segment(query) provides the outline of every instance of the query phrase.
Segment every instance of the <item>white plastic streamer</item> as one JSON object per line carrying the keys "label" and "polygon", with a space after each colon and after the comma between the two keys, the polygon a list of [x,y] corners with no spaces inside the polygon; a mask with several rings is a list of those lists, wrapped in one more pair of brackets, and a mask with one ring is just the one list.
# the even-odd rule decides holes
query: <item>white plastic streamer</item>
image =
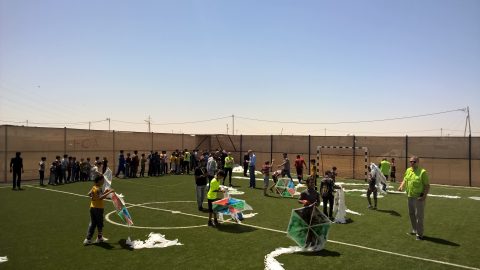
{"label": "white plastic streamer", "polygon": [[345,224],[346,222],[346,208],[344,191],[342,187],[340,185],[340,189],[337,189],[335,193],[333,211],[335,214],[336,212],[334,222],[336,223],[340,223]]}
{"label": "white plastic streamer", "polygon": [[169,240],[165,239],[165,235],[160,234],[151,232],[148,236],[148,239],[144,241],[138,240],[131,241],[129,237],[126,242],[126,244],[130,246],[130,247],[134,249],[153,248],[165,248],[171,246],[180,245],[184,245],[179,242],[178,243],[178,239],[173,240]]}
{"label": "white plastic streamer", "polygon": [[5,257],[0,257],[0,263],[3,263],[8,261],[8,260],[7,256],[3,256]]}
{"label": "white plastic streamer", "polygon": [[458,199],[462,198],[459,196],[443,195],[439,195],[429,194],[426,196],[431,197],[438,197],[443,198],[454,199]]}
{"label": "white plastic streamer", "polygon": [[281,263],[276,260],[275,257],[285,254],[291,254],[296,252],[313,251],[313,249],[307,249],[301,248],[297,246],[291,246],[287,248],[278,248],[274,251],[266,255],[264,261],[265,266],[265,270],[282,270],[284,269]]}
{"label": "white plastic streamer", "polygon": [[353,211],[349,209],[346,209],[346,212],[352,214],[357,215],[361,215],[359,216],[363,215],[363,214]]}
{"label": "white plastic streamer", "polygon": [[472,197],[468,197],[471,199],[476,200],[480,200],[480,197],[476,197],[474,196]]}

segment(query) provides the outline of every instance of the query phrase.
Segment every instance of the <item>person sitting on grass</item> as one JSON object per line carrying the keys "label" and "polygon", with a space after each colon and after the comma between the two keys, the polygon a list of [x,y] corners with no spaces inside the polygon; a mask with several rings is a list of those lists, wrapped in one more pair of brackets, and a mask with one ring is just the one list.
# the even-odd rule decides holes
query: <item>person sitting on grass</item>
{"label": "person sitting on grass", "polygon": [[84,245],[88,245],[92,243],[92,238],[96,227],[98,231],[97,243],[103,242],[107,240],[107,239],[103,237],[104,202],[103,200],[111,193],[115,191],[113,189],[102,191],[102,187],[104,183],[104,177],[101,173],[95,177],[94,181],[95,183],[87,195],[91,197],[90,208],[90,221],[86,238],[83,243]]}
{"label": "person sitting on grass", "polygon": [[[225,191],[220,189],[220,183],[218,179],[224,178],[225,174],[223,170],[219,170],[216,174],[216,176],[211,180],[208,193],[207,192],[208,205],[209,217],[208,222],[208,226],[215,227],[219,225],[217,217],[217,213],[214,213],[213,208],[213,202],[219,199],[218,194],[218,192],[223,192]],[[214,220],[212,223],[212,216]]]}

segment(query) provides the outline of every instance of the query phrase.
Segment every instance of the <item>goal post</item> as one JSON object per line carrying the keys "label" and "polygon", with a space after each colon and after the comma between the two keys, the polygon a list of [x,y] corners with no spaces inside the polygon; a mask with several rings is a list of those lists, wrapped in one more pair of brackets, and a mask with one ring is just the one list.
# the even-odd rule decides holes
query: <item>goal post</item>
{"label": "goal post", "polygon": [[[367,147],[357,146],[359,147],[353,146],[325,146],[321,145],[317,147],[316,163],[317,167],[317,175],[321,176],[320,171],[320,163],[322,156],[321,157],[322,154],[321,150],[324,149],[345,149],[358,150],[362,150],[364,154],[364,174],[365,180],[367,180],[368,170],[368,149]],[[355,174],[355,169],[354,164],[352,167],[353,175]],[[355,159],[357,155],[353,154],[353,159]],[[322,170],[324,169],[323,166],[323,161],[322,164]],[[352,163],[355,164],[355,162]],[[323,171],[322,174],[323,176]]]}

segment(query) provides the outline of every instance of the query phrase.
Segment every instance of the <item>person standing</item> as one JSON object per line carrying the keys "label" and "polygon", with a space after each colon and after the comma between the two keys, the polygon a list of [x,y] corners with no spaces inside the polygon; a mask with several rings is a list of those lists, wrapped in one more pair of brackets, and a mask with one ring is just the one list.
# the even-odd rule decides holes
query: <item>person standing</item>
{"label": "person standing", "polygon": [[232,186],[232,175],[234,163],[234,159],[231,152],[228,152],[228,153],[224,160],[224,168],[225,176],[223,179],[222,185],[225,185],[225,180],[227,177],[228,174],[229,178],[229,186]]}
{"label": "person standing", "polygon": [[256,156],[253,150],[248,150],[249,158],[249,177],[250,179],[249,188],[255,188],[256,186],[255,168],[256,162]]}
{"label": "person standing", "polygon": [[[220,179],[220,177],[224,177],[224,172],[220,169],[216,174],[216,176],[210,181],[210,185],[208,193],[207,192],[208,208],[209,215],[208,222],[208,226],[217,227],[219,224],[217,217],[217,213],[213,212],[213,202],[219,199],[219,192],[225,192],[224,190],[220,189],[220,183],[218,179]],[[212,221],[212,216],[214,220]]]}
{"label": "person standing", "polygon": [[145,169],[147,160],[144,153],[141,154],[140,165],[140,169],[141,167],[140,173],[140,177],[144,177]]}
{"label": "person standing", "polygon": [[417,240],[423,240],[424,234],[424,225],[423,227],[424,217],[425,201],[430,188],[429,179],[427,172],[424,168],[419,167],[419,158],[413,155],[410,159],[410,167],[405,171],[404,178],[398,189],[400,192],[405,188],[408,199],[408,208],[412,230],[410,234],[415,234]]}
{"label": "person standing", "polygon": [[205,166],[206,162],[202,156],[202,159],[197,167],[195,168],[194,175],[196,187],[196,196],[198,209],[199,211],[203,211],[203,201],[204,201],[207,182],[207,174]]}
{"label": "person standing", "polygon": [[98,243],[106,241],[106,238],[103,237],[104,217],[103,218],[104,210],[104,199],[107,198],[108,194],[115,192],[113,189],[102,191],[102,187],[105,180],[103,174],[98,174],[94,179],[95,184],[90,190],[87,195],[91,198],[90,205],[90,222],[88,228],[87,236],[83,242],[84,245],[92,244],[92,239],[95,229],[97,229],[98,234],[96,243]]}
{"label": "person standing", "polygon": [[380,163],[380,169],[383,175],[385,176],[386,180],[388,180],[388,178],[390,171],[391,165],[389,161],[385,158],[383,158],[383,159]]}
{"label": "person standing", "polygon": [[261,170],[264,176],[264,189],[263,187],[264,192],[264,196],[267,196],[267,190],[269,183],[269,178],[271,169],[273,165],[274,160],[272,160],[271,164],[270,161],[265,161],[264,165],[262,166],[262,170]]}
{"label": "person standing", "polygon": [[208,180],[212,180],[214,178],[217,171],[217,163],[212,153],[210,153],[208,158],[207,165],[206,167],[207,171]]}
{"label": "person standing", "polygon": [[103,165],[102,168],[102,173],[103,175],[106,171],[108,167],[108,161],[107,157],[103,157],[102,164]]}
{"label": "person standing", "polygon": [[303,168],[307,169],[307,166],[303,157],[300,156],[302,155],[297,155],[295,160],[294,165],[296,169],[297,176],[299,183],[302,183],[303,179]]}
{"label": "person standing", "polygon": [[121,171],[122,172],[125,179],[126,175],[125,168],[126,159],[125,161],[124,151],[122,150],[120,150],[119,159],[118,157],[119,163],[116,175],[114,176],[117,177],[117,179]]}
{"label": "person standing", "polygon": [[[331,177],[331,172],[326,170],[325,175],[325,176],[322,180],[320,186],[320,193],[322,198],[323,204],[323,210],[324,214],[330,218],[332,221],[333,219],[333,213],[334,193],[334,189],[340,189],[340,187],[336,185],[335,184],[335,183]],[[327,213],[327,203],[328,205],[329,210]]]}
{"label": "person standing", "polygon": [[[367,195],[366,193],[368,204],[368,208],[371,209],[376,210],[377,208],[377,201],[378,191],[376,187],[376,179],[374,175],[372,175],[371,168],[372,167],[368,166],[368,184]],[[371,194],[373,193],[374,202],[374,206],[372,208],[371,198]]]}
{"label": "person standing", "polygon": [[16,156],[15,157],[11,159],[10,166],[10,172],[13,173],[13,186],[12,190],[16,190],[18,186],[18,190],[23,190],[21,187],[21,175],[24,171],[23,166],[23,159],[19,156],[21,156],[21,152],[16,152]]}
{"label": "person standing", "polygon": [[288,176],[292,182],[293,180],[291,176],[290,169],[290,160],[288,158],[287,153],[283,153],[283,159],[284,159],[283,163],[277,166],[278,168],[282,168],[282,177],[284,176]]}
{"label": "person standing", "polygon": [[40,186],[44,186],[44,180],[46,164],[46,157],[41,157],[41,159],[39,163],[39,172]]}
{"label": "person standing", "polygon": [[395,158],[391,158],[391,163],[390,174],[391,182],[396,182],[396,169]]}
{"label": "person standing", "polygon": [[248,152],[244,155],[243,160],[243,165],[244,169],[243,173],[245,177],[247,176],[249,161],[250,157]]}

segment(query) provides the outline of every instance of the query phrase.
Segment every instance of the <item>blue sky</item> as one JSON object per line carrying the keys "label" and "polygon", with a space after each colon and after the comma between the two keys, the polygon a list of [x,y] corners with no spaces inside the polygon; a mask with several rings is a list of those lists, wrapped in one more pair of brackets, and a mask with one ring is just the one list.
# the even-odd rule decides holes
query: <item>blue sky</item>
{"label": "blue sky", "polygon": [[[94,122],[90,126],[95,129],[108,129],[107,121],[93,122],[110,117],[112,129],[147,131],[146,118],[152,117],[152,130],[156,132],[214,133],[232,132],[231,115],[235,115],[235,132],[245,134],[343,135],[348,134],[387,136],[418,136],[463,135],[466,114],[459,111],[414,119],[357,124],[328,124],[306,125],[253,121],[246,118],[305,123],[330,123],[391,118],[449,111],[469,106],[473,135],[480,136],[480,0],[326,1],[132,1],[0,0],[0,116],[1,124],[29,121],[29,125],[64,126],[56,123]],[[164,124],[217,119],[223,119],[190,124]],[[88,124],[77,124],[69,127],[88,128]]]}

